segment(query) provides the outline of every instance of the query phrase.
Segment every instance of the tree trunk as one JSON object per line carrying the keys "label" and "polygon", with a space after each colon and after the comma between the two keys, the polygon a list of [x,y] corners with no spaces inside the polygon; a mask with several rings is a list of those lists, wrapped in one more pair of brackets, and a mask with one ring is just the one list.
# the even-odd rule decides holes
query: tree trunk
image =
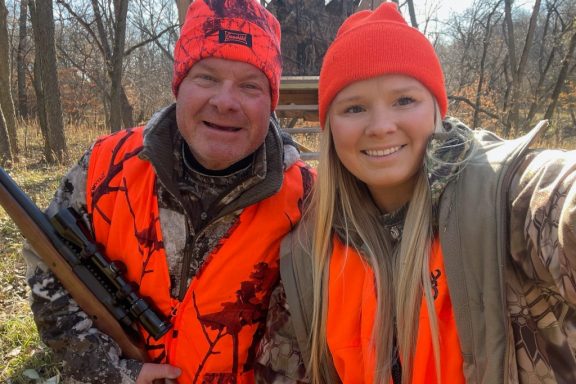
{"label": "tree trunk", "polygon": [[16,119],[14,106],[11,92],[10,71],[9,65],[10,61],[9,56],[9,45],[7,25],[7,18],[8,12],[4,0],[0,0],[0,91],[0,108],[4,117],[5,123],[5,127],[8,133],[8,141],[13,155],[18,155],[18,146],[16,126]]}
{"label": "tree trunk", "polygon": [[[536,26],[538,18],[540,11],[541,0],[536,0],[534,5],[529,24],[529,26],[524,45],[523,51],[521,55],[517,70],[518,83],[521,83],[523,81],[529,54],[533,44]],[[520,100],[518,99],[514,101],[516,105],[520,105]],[[525,126],[529,122],[524,117],[523,122]]]}
{"label": "tree trunk", "polygon": [[288,76],[303,75],[309,76],[319,74],[322,59],[330,43],[334,38],[338,29],[346,17],[350,15],[356,11],[357,1],[349,0],[332,1],[325,5],[325,1],[309,0],[271,0],[268,7],[281,23],[282,33],[281,41],[283,64],[283,74]]}
{"label": "tree trunk", "polygon": [[532,13],[526,38],[521,56],[519,62],[516,61],[516,52],[514,39],[515,39],[513,26],[512,13],[512,0],[505,0],[505,17],[507,32],[507,41],[509,50],[510,68],[512,76],[512,98],[510,102],[510,108],[508,116],[508,126],[512,129],[512,133],[516,134],[520,123],[519,111],[520,107],[521,91],[521,87],[529,52],[533,42],[535,29],[540,7],[541,0],[536,0]]}
{"label": "tree trunk", "polygon": [[479,70],[479,78],[477,87],[476,92],[476,96],[474,112],[473,117],[473,123],[472,127],[475,128],[479,127],[481,123],[480,114],[480,110],[482,107],[481,103],[484,84],[485,70],[486,60],[489,48],[491,33],[492,35],[492,18],[500,5],[500,0],[494,7],[488,15],[486,23],[486,27],[483,42],[483,47]]}
{"label": "tree trunk", "polygon": [[122,111],[122,121],[125,128],[133,127],[135,124],[133,116],[133,108],[129,101],[124,88],[122,85],[121,89],[121,93]]}
{"label": "tree trunk", "polygon": [[13,160],[13,157],[9,142],[8,132],[6,126],[5,120],[1,110],[0,111],[0,166],[5,167],[10,166]]}
{"label": "tree trunk", "polygon": [[360,0],[358,5],[357,7],[357,11],[364,10],[372,10],[376,9],[379,5],[385,1],[386,0]]}
{"label": "tree trunk", "polygon": [[189,6],[193,0],[176,0],[177,7],[178,13],[178,18],[180,26],[181,28],[184,23],[187,10]]}
{"label": "tree trunk", "polygon": [[511,130],[514,131],[518,123],[518,101],[520,93],[519,85],[519,81],[517,69],[516,50],[515,44],[514,27],[512,16],[512,0],[504,0],[505,6],[505,22],[507,34],[506,39],[508,47],[508,52],[509,68],[511,76],[511,82],[509,86],[511,92],[507,95],[512,98],[507,100],[509,106],[508,115],[506,121],[505,135],[509,134]]}
{"label": "tree trunk", "polygon": [[123,99],[122,95],[123,91],[122,87],[124,50],[125,44],[126,21],[128,6],[128,0],[114,0],[115,21],[111,38],[112,46],[111,49],[108,39],[107,29],[104,24],[104,18],[97,0],[91,0],[96,25],[100,42],[102,47],[102,53],[108,65],[108,73],[110,81],[110,105],[109,103],[110,120],[106,123],[109,124],[111,132],[119,131],[122,127],[122,121],[133,121],[132,115],[127,116],[123,116],[123,110],[127,113],[132,110],[127,98]]}
{"label": "tree trunk", "polygon": [[19,114],[22,119],[28,119],[28,110],[26,88],[26,66],[25,59],[27,43],[27,11],[28,0],[21,0],[20,8],[19,27],[19,37],[16,57],[17,77],[18,103],[18,108]]}
{"label": "tree trunk", "polygon": [[[42,77],[41,72],[40,64],[39,60],[34,60],[34,70],[33,85],[36,97],[37,111],[37,115],[40,129],[44,139],[44,153],[45,157],[49,162],[53,162],[53,156],[50,148],[48,126],[45,105],[44,92],[41,77]],[[33,12],[33,4],[30,4],[30,11]]]}
{"label": "tree trunk", "polygon": [[114,3],[118,7],[115,9],[116,21],[114,31],[113,50],[111,60],[111,73],[110,77],[111,81],[110,100],[111,105],[110,114],[110,124],[112,132],[119,131],[122,126],[122,92],[122,78],[124,51],[126,28],[126,19],[128,7],[128,0],[119,0]]}
{"label": "tree trunk", "polygon": [[571,60],[575,60],[573,56],[576,49],[576,32],[571,37],[570,42],[567,53],[562,62],[562,66],[559,73],[551,98],[551,102],[548,106],[543,119],[551,119],[555,109],[561,92],[569,71]]}
{"label": "tree trunk", "polygon": [[408,10],[409,10],[410,22],[411,26],[417,29],[418,29],[418,24],[414,5],[413,0],[407,0]]}
{"label": "tree trunk", "polygon": [[63,162],[67,160],[67,151],[64,133],[62,117],[62,111],[59,91],[54,40],[54,26],[52,2],[43,0],[30,0],[29,4],[33,28],[36,53],[36,60],[39,64],[39,68],[40,82],[44,100],[44,106],[46,114],[46,121],[45,140],[47,141],[49,150],[45,155],[48,162]]}

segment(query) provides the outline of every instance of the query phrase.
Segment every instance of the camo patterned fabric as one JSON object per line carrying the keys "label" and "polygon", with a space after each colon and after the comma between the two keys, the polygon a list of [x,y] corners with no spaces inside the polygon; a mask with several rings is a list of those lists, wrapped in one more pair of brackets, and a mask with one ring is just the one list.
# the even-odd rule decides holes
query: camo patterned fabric
{"label": "camo patterned fabric", "polygon": [[[507,377],[501,382],[512,383],[576,383],[576,152],[546,150],[531,152],[517,171],[509,194],[510,212],[510,251],[505,278],[509,323],[508,344],[509,348]],[[310,382],[299,349],[284,289],[281,283],[273,293],[268,316],[268,329],[260,347],[258,358],[257,383],[289,383]],[[467,155],[472,148],[472,132],[457,120],[448,118],[444,123],[446,132],[434,135],[428,147],[428,156],[445,161],[431,167],[434,162],[426,162],[435,213],[440,198],[448,182],[455,181]],[[393,238],[398,226],[386,226],[386,215],[384,215],[382,230],[388,231]]]}
{"label": "camo patterned fabric", "polygon": [[[139,156],[152,162],[158,175],[157,189],[161,223],[172,285],[171,293],[176,298],[179,293],[184,245],[194,236],[199,236],[191,264],[188,268],[187,278],[184,289],[202,265],[205,258],[234,224],[243,208],[271,195],[275,189],[269,185],[271,179],[281,180],[282,167],[287,168],[300,158],[298,152],[289,138],[269,133],[265,143],[255,154],[227,175],[210,176],[198,171],[187,156],[187,148],[176,127],[174,104],[156,114],[147,125],[144,136],[144,149]],[[141,368],[141,362],[122,358],[118,345],[106,335],[94,328],[91,320],[78,306],[30,247],[26,245],[23,252],[28,264],[28,282],[31,288],[31,304],[37,326],[42,339],[53,351],[57,360],[63,362],[62,383],[133,383]],[[47,211],[48,215],[62,207],[72,206],[82,213],[89,226],[89,219],[86,214],[86,178],[90,153],[89,149],[64,178]],[[199,212],[192,218],[187,218],[181,210],[184,203],[193,212]],[[279,128],[276,119],[271,119],[270,132],[278,132]],[[268,171],[265,179],[253,177],[264,168]],[[269,165],[274,163],[278,164],[277,169]],[[181,196],[182,201],[177,201],[175,196]],[[174,193],[173,188],[177,188],[179,193]]]}

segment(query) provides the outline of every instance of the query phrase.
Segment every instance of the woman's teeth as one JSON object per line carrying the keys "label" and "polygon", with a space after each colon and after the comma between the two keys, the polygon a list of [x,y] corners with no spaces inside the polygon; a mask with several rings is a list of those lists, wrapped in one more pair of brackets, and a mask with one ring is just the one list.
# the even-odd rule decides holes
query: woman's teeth
{"label": "woman's teeth", "polygon": [[367,155],[372,156],[378,157],[385,156],[392,154],[398,151],[403,147],[401,146],[395,146],[397,147],[386,148],[388,149],[376,150],[366,150],[364,151]]}

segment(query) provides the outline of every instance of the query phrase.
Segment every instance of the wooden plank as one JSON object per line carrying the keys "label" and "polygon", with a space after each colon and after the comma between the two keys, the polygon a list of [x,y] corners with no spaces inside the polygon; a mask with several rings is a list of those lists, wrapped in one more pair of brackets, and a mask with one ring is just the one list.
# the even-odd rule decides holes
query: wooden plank
{"label": "wooden plank", "polygon": [[280,118],[300,118],[306,121],[310,121],[315,122],[319,121],[319,116],[318,112],[309,112],[297,110],[293,110],[295,111],[276,111],[277,116]]}
{"label": "wooden plank", "polygon": [[317,104],[311,105],[305,105],[289,104],[285,105],[283,104],[277,106],[276,111],[300,111],[298,110],[305,111],[318,111],[318,106]]}
{"label": "wooden plank", "polygon": [[292,104],[301,105],[318,105],[318,76],[286,76],[281,78],[279,102],[278,105],[288,105]]}
{"label": "wooden plank", "polygon": [[305,152],[300,154],[301,159],[305,161],[312,160],[318,160],[319,158],[319,153],[317,152]]}
{"label": "wooden plank", "polygon": [[320,133],[323,131],[318,127],[308,127],[304,128],[286,128],[282,130],[285,132],[291,134],[299,134],[316,133]]}
{"label": "wooden plank", "polygon": [[317,92],[318,86],[319,76],[281,76],[280,90],[297,90],[295,89],[313,90]]}

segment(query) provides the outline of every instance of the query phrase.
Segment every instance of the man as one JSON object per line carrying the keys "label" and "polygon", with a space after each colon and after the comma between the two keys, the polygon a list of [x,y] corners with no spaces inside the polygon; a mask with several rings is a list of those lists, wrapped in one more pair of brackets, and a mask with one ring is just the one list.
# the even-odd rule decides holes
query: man
{"label": "man", "polygon": [[309,189],[312,176],[288,138],[283,140],[272,112],[278,101],[281,67],[279,22],[256,0],[196,0],[191,4],[176,48],[173,85],[177,103],[157,113],[146,126],[127,130],[99,139],[64,179],[48,212],[70,205],[81,212],[108,258],[121,261],[127,266],[126,278],[138,285],[140,295],[147,297],[172,323],[173,329],[157,341],[140,329],[151,364],[124,358],[115,342],[94,328],[90,320],[29,248],[24,251],[29,261],[29,283],[32,289],[32,307],[40,334],[64,365],[63,377],[71,382],[120,383],[126,382],[149,383],[156,379],[177,379],[182,383],[253,383],[253,364],[255,349],[262,334],[270,292],[278,277],[278,256],[280,240],[300,218],[301,203]]}

